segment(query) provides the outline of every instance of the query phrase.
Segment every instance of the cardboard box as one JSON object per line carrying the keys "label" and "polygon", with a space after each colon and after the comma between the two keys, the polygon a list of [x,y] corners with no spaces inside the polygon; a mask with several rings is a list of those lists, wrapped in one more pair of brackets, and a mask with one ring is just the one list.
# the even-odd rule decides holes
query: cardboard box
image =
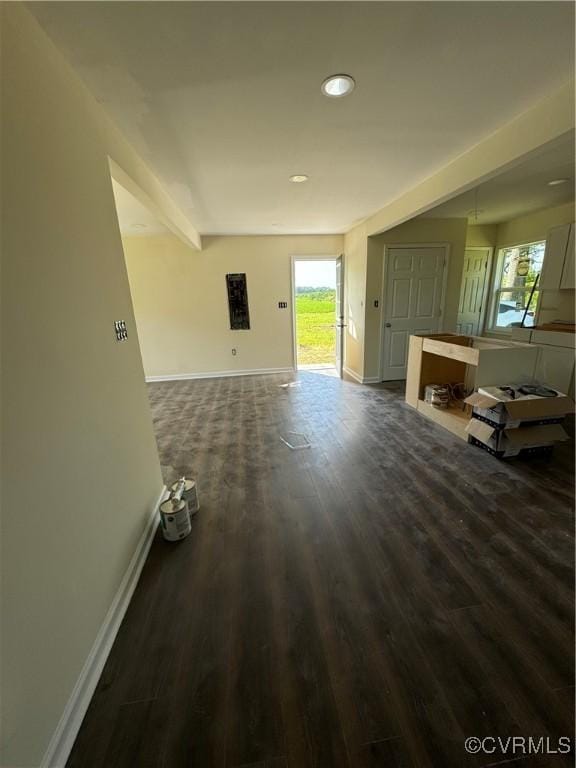
{"label": "cardboard box", "polygon": [[537,455],[542,456],[551,454],[554,448],[554,444],[532,447],[528,447],[521,449],[518,451],[509,452],[507,455],[505,451],[498,451],[491,446],[483,443],[479,440],[472,436],[469,436],[468,442],[478,447],[499,459],[506,459],[510,458],[523,457],[526,455]]}
{"label": "cardboard box", "polygon": [[517,456],[523,453],[534,453],[538,449],[547,448],[551,449],[556,442],[568,440],[568,436],[561,425],[555,423],[532,426],[525,426],[500,429],[477,419],[472,418],[465,429],[468,435],[483,445],[494,455],[504,458]]}
{"label": "cardboard box", "polygon": [[570,398],[558,391],[556,397],[541,397],[519,393],[517,386],[511,385],[507,388],[514,391],[514,397],[508,392],[496,387],[481,388],[464,401],[473,408],[472,418],[465,429],[470,441],[502,459],[523,454],[549,452],[556,442],[567,440],[568,436],[560,424],[566,415],[574,411],[574,404]]}
{"label": "cardboard box", "polygon": [[473,418],[484,422],[499,430],[517,428],[528,426],[533,426],[551,424],[563,424],[565,417],[564,415],[554,417],[534,418],[519,420],[511,420],[504,422],[494,421],[492,417],[493,415],[490,410],[478,409],[470,415]]}
{"label": "cardboard box", "polygon": [[557,420],[574,411],[574,402],[563,393],[557,392],[557,397],[539,397],[531,395],[524,395],[518,392],[517,386],[509,385],[516,393],[516,397],[512,398],[509,394],[497,387],[480,388],[477,392],[472,393],[464,402],[473,407],[473,413],[495,425],[504,425],[508,428],[518,427],[524,423],[546,420]]}

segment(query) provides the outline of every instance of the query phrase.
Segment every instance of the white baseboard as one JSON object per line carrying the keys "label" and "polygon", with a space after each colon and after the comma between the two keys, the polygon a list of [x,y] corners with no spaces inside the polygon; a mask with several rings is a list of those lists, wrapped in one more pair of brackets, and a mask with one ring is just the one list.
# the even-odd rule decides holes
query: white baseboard
{"label": "white baseboard", "polygon": [[371,384],[380,382],[380,377],[363,377],[353,370],[345,366],[343,369],[345,373],[359,383],[364,384]]}
{"label": "white baseboard", "polygon": [[256,369],[236,370],[200,373],[188,373],[154,376],[146,376],[146,383],[185,380],[228,377],[283,373],[294,373],[294,367],[286,367],[284,368],[276,368]]}
{"label": "white baseboard", "polygon": [[133,594],[150,548],[158,523],[158,507],[168,493],[165,485],[162,490],[154,507],[150,512],[145,528],[115,596],[103,622],[58,724],[40,764],[40,768],[64,768],[116,636]]}

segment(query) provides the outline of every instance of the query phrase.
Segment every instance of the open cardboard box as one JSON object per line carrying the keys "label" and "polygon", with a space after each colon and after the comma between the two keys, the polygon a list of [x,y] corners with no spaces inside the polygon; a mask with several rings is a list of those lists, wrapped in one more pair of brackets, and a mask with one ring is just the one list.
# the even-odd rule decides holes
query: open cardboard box
{"label": "open cardboard box", "polygon": [[[480,415],[494,425],[504,425],[508,428],[518,427],[522,423],[558,418],[574,412],[574,403],[568,396],[558,391],[555,397],[539,397],[532,395],[523,395],[519,393],[513,398],[506,392],[497,387],[484,387],[473,393],[465,399],[465,403],[472,406],[475,414]],[[517,387],[512,385],[512,389],[517,391]]]}
{"label": "open cardboard box", "polygon": [[565,415],[574,411],[574,402],[563,393],[557,392],[557,397],[542,397],[518,394],[513,398],[506,392],[497,387],[483,388],[469,396],[464,402],[473,408],[472,417],[466,427],[466,433],[480,443],[496,456],[507,458],[527,451],[534,452],[539,449],[551,448],[555,442],[567,440],[568,436],[560,424]]}
{"label": "open cardboard box", "polygon": [[472,418],[467,427],[467,433],[488,448],[493,454],[503,458],[516,456],[527,450],[552,447],[554,443],[570,439],[560,424],[548,424],[524,427],[520,429],[507,429],[499,430],[484,422]]}

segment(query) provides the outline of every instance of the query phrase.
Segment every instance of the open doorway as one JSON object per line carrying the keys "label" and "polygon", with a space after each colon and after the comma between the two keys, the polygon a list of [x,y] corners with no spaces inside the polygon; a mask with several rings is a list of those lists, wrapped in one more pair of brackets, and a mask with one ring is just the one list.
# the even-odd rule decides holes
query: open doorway
{"label": "open doorway", "polygon": [[293,258],[293,303],[295,362],[297,368],[301,370],[332,370],[341,375],[342,361],[343,306],[342,295],[343,278],[342,271],[342,257],[303,257]]}

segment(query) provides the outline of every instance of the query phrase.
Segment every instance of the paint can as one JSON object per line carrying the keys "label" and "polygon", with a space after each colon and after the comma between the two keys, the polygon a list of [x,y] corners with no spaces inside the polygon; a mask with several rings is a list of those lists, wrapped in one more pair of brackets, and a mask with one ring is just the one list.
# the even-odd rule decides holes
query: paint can
{"label": "paint can", "polygon": [[177,494],[182,487],[182,491],[180,495],[187,503],[190,516],[195,515],[199,509],[199,501],[196,483],[190,478],[182,477],[171,486],[171,491],[173,496]]}
{"label": "paint can", "polygon": [[190,534],[191,530],[190,516],[188,510],[187,502],[182,498],[171,498],[164,501],[160,506],[160,516],[163,536],[166,540],[171,542],[181,540]]}

